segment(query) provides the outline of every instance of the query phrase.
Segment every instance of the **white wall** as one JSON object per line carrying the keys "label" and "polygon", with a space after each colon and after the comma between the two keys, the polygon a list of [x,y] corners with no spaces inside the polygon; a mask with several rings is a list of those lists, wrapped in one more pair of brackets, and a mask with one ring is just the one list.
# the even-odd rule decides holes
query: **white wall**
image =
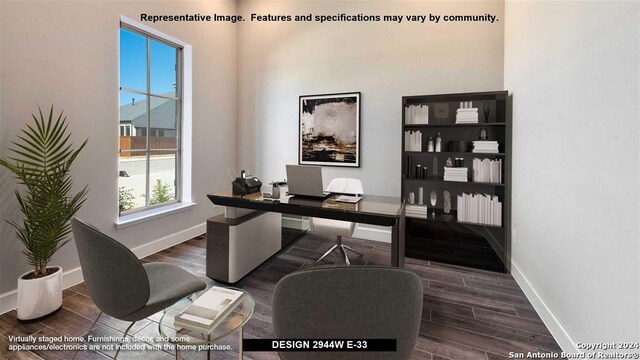
{"label": "white wall", "polygon": [[507,2],[505,13],[505,88],[513,92],[513,228],[518,233],[512,244],[513,273],[537,305],[537,309],[564,350],[574,350],[575,342],[636,341],[640,339],[639,164],[639,74],[640,2]]}
{"label": "white wall", "polygon": [[[89,137],[89,143],[74,165],[73,174],[76,187],[89,183],[89,196],[79,215],[132,248],[143,245],[160,238],[203,224],[206,218],[216,213],[205,194],[227,188],[229,182],[223,170],[236,165],[237,29],[235,25],[214,23],[144,23],[193,46],[193,200],[198,203],[194,209],[120,230],[114,228],[117,215],[118,81],[118,35],[120,14],[138,21],[142,12],[155,14],[190,13],[236,13],[235,1],[196,2],[132,1],[83,2],[53,1],[35,2],[2,2],[1,18],[1,138],[0,155],[7,156],[9,143],[37,109],[37,103],[46,108],[53,103],[59,109],[64,109],[76,144]],[[0,224],[0,294],[15,289],[17,276],[30,269],[21,253],[22,249],[9,226],[3,220]],[[0,210],[3,218],[17,220],[19,214],[13,193],[15,186],[10,174],[3,168],[0,172]],[[69,270],[79,266],[75,246],[72,241],[53,257],[52,263]]]}
{"label": "white wall", "polygon": [[243,22],[239,32],[239,119],[238,146],[239,166],[248,169],[265,181],[285,178],[285,164],[297,164],[298,130],[298,100],[300,95],[361,91],[361,169],[324,167],[325,184],[332,177],[345,176],[362,178],[367,192],[398,197],[400,192],[401,96],[409,95],[498,90],[503,89],[503,2],[435,2],[283,1],[279,2],[239,1],[240,13],[249,17],[251,13],[280,15],[315,14],[423,14],[494,13],[501,20],[496,23],[441,24],[377,23],[267,23]]}

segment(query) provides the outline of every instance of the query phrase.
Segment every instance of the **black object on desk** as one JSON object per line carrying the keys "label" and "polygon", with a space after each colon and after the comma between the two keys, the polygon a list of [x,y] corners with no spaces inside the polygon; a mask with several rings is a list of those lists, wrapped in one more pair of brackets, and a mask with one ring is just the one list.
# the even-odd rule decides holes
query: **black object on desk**
{"label": "black object on desk", "polygon": [[244,195],[259,192],[262,186],[262,182],[258,178],[254,176],[249,176],[245,177],[239,177],[235,179],[232,183],[232,191],[234,195]]}

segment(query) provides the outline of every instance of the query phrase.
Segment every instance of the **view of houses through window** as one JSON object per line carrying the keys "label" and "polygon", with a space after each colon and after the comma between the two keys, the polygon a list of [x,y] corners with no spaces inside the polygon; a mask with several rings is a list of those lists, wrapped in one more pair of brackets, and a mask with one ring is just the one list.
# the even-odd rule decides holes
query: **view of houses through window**
{"label": "view of houses through window", "polygon": [[120,30],[120,68],[119,167],[119,209],[121,214],[178,201],[180,153],[180,116],[181,112],[180,65],[181,49],[171,43],[123,25]]}

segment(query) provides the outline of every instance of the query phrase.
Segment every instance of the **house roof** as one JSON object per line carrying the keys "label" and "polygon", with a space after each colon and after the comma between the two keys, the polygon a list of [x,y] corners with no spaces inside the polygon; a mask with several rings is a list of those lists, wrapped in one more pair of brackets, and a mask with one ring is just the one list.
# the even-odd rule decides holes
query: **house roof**
{"label": "house roof", "polygon": [[[151,111],[150,116],[151,124],[150,128],[169,129],[176,129],[176,105],[177,101],[175,100],[151,96]],[[120,107],[120,122],[123,123],[131,122],[134,127],[146,127],[146,123],[147,99],[135,102],[135,104],[129,103]],[[174,94],[170,93],[163,95],[171,96]]]}

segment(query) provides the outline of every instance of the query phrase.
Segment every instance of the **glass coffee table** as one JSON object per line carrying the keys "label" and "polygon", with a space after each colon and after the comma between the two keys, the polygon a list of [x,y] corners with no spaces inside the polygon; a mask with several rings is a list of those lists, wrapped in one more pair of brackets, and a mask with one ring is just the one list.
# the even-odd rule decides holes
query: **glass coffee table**
{"label": "glass coffee table", "polygon": [[209,333],[205,333],[193,330],[183,328],[174,325],[174,319],[196,299],[210,289],[203,290],[189,297],[182,299],[171,307],[167,308],[160,320],[159,325],[159,332],[167,341],[175,345],[176,355],[176,359],[180,360],[180,350],[194,350],[198,351],[207,350],[207,359],[210,359],[210,349],[216,350],[214,342],[223,338],[238,330],[239,334],[239,359],[243,359],[243,351],[242,347],[243,333],[242,328],[251,317],[255,307],[255,302],[252,296],[247,292],[241,289],[228,287],[231,289],[243,292],[242,298],[239,304],[221,320],[221,322]]}

